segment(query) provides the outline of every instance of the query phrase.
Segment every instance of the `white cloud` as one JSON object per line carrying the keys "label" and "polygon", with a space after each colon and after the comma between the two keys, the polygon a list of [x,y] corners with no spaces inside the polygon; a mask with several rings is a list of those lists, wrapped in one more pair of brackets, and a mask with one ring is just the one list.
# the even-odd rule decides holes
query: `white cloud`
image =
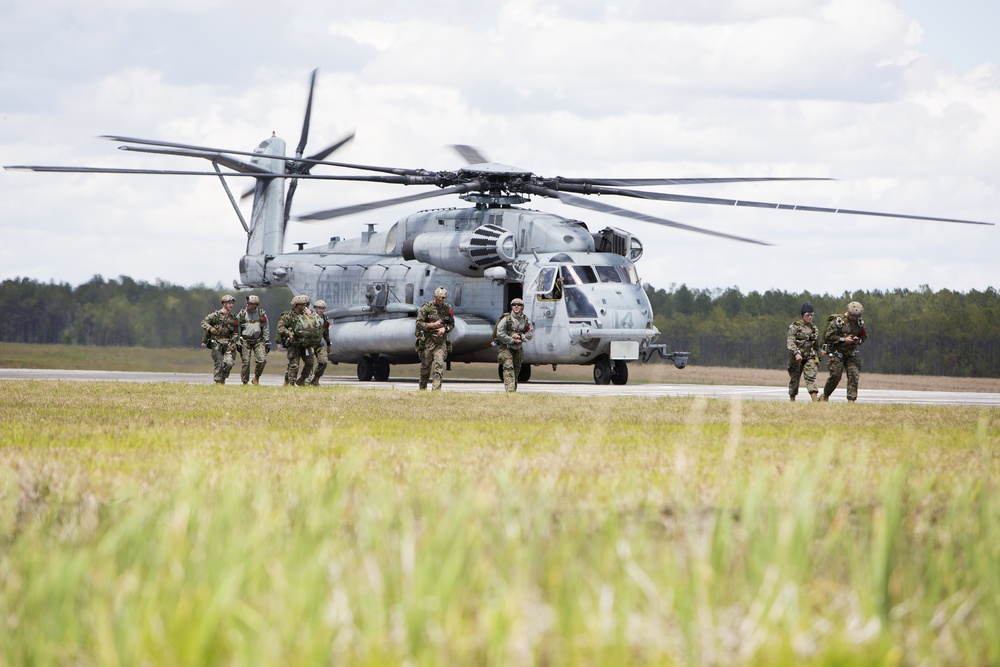
{"label": "white cloud", "polygon": [[[693,194],[999,221],[1000,56],[967,68],[938,47],[932,58],[923,50],[938,24],[920,19],[900,0],[715,0],[698,3],[509,0],[490,4],[454,0],[346,2],[220,2],[81,4],[17,0],[0,8],[0,149],[5,163],[188,167],[164,157],[122,154],[95,135],[118,134],[249,150],[275,130],[293,149],[299,138],[309,70],[321,67],[307,152],[317,150],[356,128],[358,137],[336,157],[354,162],[449,170],[462,163],[446,146],[470,142],[491,158],[550,176],[831,176],[836,182],[675,188]],[[636,231],[647,245],[639,271],[654,284],[841,292],[845,289],[911,287],[970,289],[996,285],[997,228],[636,201],[624,204],[639,212],[777,243],[767,249],[670,230],[535,199],[530,207]],[[217,179],[0,173],[0,275],[82,282],[97,273],[190,284],[232,282],[244,246],[243,233]],[[399,195],[391,186],[301,183],[295,198],[298,212]],[[333,234],[352,235],[370,220],[384,227],[415,208],[404,205],[325,225],[291,224],[288,241],[321,242]],[[963,0],[950,11],[972,23],[983,21]],[[459,200],[446,198],[427,205],[459,205]]]}

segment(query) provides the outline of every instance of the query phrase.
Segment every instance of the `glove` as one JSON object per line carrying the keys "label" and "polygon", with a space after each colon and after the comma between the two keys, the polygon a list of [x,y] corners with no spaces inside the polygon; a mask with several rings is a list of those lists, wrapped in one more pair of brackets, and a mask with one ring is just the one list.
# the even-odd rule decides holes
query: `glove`
{"label": "glove", "polygon": [[218,334],[218,329],[215,327],[210,327],[209,330],[211,334],[216,335]]}
{"label": "glove", "polygon": [[270,345],[270,343],[266,343],[265,345],[265,349],[266,353],[269,353],[271,348]]}

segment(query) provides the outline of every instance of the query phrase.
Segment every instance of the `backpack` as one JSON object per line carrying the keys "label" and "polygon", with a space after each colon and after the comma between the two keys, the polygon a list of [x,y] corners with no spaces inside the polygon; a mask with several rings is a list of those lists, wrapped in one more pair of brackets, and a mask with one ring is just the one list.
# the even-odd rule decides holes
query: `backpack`
{"label": "backpack", "polygon": [[323,318],[317,314],[308,314],[304,313],[299,315],[294,324],[293,329],[294,337],[293,342],[301,346],[311,347],[319,345],[323,338],[324,322]]}
{"label": "backpack", "polygon": [[492,340],[491,345],[494,346],[498,345],[500,341],[499,342],[497,334],[498,332],[498,328],[501,322],[504,322],[510,313],[506,312],[497,321],[494,325],[492,335]]}

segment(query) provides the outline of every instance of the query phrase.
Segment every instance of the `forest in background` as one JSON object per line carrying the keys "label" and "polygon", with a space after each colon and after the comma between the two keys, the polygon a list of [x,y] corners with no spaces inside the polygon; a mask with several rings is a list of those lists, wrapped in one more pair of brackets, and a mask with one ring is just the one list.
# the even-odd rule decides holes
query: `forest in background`
{"label": "forest in background", "polygon": [[[661,338],[670,350],[688,351],[692,365],[779,369],[786,365],[785,335],[789,324],[798,318],[803,301],[810,301],[816,310],[816,326],[825,327],[827,315],[844,312],[849,301],[861,301],[869,339],[862,349],[864,368],[868,372],[973,377],[1000,377],[1000,293],[994,288],[967,292],[897,289],[890,291],[857,291],[835,296],[775,291],[741,293],[737,286],[724,289],[692,289],[683,285],[660,289],[646,285]],[[24,278],[4,280],[0,285],[0,342],[142,347],[199,347],[202,335],[200,320],[217,307],[220,295],[227,290],[237,297],[236,310],[242,307],[245,295],[219,286],[183,287],[160,281],[149,283],[122,276],[115,280],[97,276],[76,287],[63,283],[44,283]],[[288,306],[288,290],[255,290],[272,321]]]}

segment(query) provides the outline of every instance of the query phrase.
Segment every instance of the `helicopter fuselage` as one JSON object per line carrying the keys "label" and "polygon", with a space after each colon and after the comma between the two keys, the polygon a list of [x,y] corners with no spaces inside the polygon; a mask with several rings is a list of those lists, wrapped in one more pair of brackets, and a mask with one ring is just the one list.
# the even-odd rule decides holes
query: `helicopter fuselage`
{"label": "helicopter fuselage", "polygon": [[[523,346],[525,364],[589,364],[601,360],[637,360],[659,336],[647,296],[641,286],[635,264],[626,254],[641,255],[641,243],[622,232],[617,244],[604,243],[612,229],[593,235],[584,223],[551,214],[514,207],[489,208],[481,207],[422,211],[396,222],[387,233],[375,232],[373,224],[359,237],[345,240],[334,236],[327,244],[273,256],[245,256],[241,264],[241,279],[247,286],[281,286],[326,301],[332,344],[331,361],[364,363],[365,359],[380,358],[391,364],[416,363],[414,321],[419,305],[431,299],[435,287],[445,286],[455,313],[456,327],[451,336],[453,362],[496,362],[497,349],[493,344],[493,326],[513,298],[522,297],[535,328],[534,338]],[[617,248],[619,252],[597,250],[598,243]]]}

